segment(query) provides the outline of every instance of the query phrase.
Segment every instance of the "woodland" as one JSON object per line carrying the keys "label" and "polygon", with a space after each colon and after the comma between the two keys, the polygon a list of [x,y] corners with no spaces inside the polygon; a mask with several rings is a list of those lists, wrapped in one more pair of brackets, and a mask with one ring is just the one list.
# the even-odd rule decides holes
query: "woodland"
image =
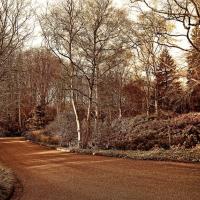
{"label": "woodland", "polygon": [[[200,4],[199,0],[130,0],[125,7],[116,7],[111,0],[61,0],[47,3],[45,7],[35,8],[29,0],[0,0],[0,136],[11,136],[22,135],[33,141],[69,147],[129,150],[149,150],[156,147],[167,149],[174,147],[187,148],[192,148],[200,143]],[[30,45],[30,41],[34,39],[35,31],[42,41],[40,45]]]}

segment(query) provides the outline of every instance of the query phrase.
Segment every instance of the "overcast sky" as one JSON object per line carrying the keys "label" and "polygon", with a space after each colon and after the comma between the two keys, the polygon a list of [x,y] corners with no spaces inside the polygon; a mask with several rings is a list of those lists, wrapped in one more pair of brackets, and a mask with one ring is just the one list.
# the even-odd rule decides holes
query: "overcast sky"
{"label": "overcast sky", "polygon": [[[41,45],[42,41],[41,32],[39,26],[36,25],[35,32],[34,30],[34,35],[30,41],[29,40],[28,46],[30,46],[37,47]],[[127,9],[130,2],[130,0],[113,0],[113,4],[117,7],[127,7]],[[41,8],[46,5],[47,1],[51,1],[56,2],[56,0],[33,0],[34,6]],[[172,53],[173,55],[178,61],[179,63],[179,60],[184,60],[178,58],[182,58],[184,53],[179,50],[175,49],[172,49]],[[182,46],[187,47],[188,45],[187,40],[181,40],[180,42]],[[184,31],[184,30],[181,25],[180,24],[176,30],[180,32],[180,31]],[[184,63],[185,63],[184,61],[181,65]],[[131,12],[134,13],[136,12]]]}
{"label": "overcast sky", "polygon": [[131,1],[127,0],[114,0],[114,2],[117,6],[121,6],[122,8],[122,6],[127,4]]}
{"label": "overcast sky", "polygon": [[[41,33],[39,25],[36,25],[35,29],[34,34],[31,40],[29,40],[28,45],[29,46],[37,47],[41,45],[42,39],[40,35],[41,35]],[[46,6],[47,2],[56,2],[56,0],[33,0],[32,2],[34,7],[39,8],[44,7],[42,6]],[[115,6],[120,8],[121,7],[128,7],[128,5],[130,1],[128,0],[113,0],[114,7]]]}

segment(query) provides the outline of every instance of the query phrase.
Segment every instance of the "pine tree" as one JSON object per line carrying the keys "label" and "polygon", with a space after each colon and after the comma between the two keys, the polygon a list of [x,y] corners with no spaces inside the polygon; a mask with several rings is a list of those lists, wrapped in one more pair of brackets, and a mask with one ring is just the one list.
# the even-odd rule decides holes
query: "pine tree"
{"label": "pine tree", "polygon": [[45,127],[46,123],[46,119],[45,116],[46,118],[45,102],[41,100],[40,104],[36,106],[33,112],[32,111],[32,116],[28,119],[27,124],[27,128],[30,130],[36,130],[43,129]]}
{"label": "pine tree", "polygon": [[156,84],[158,103],[160,108],[163,109],[167,110],[172,109],[170,105],[174,98],[173,95],[177,95],[179,92],[181,88],[180,83],[178,80],[177,71],[177,67],[174,60],[169,53],[170,52],[166,49],[164,49],[160,55],[158,64],[155,76],[156,80]]}
{"label": "pine tree", "polygon": [[[190,96],[190,109],[193,111],[200,111],[200,52],[196,49],[193,47],[191,47],[190,51],[188,54],[187,61],[188,59],[188,88]],[[192,40],[195,46],[200,46],[200,27],[197,27],[193,29],[192,38]]]}

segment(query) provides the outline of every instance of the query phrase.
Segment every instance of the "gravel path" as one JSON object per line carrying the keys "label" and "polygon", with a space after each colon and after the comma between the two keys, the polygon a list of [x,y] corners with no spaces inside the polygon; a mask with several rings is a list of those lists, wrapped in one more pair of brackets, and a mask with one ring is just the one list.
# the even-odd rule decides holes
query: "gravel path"
{"label": "gravel path", "polygon": [[17,176],[23,185],[23,195],[21,200],[173,200],[199,200],[200,196],[200,164],[191,164],[164,162],[142,161],[93,156],[79,155],[71,153],[65,153],[47,149],[38,145],[27,142],[22,138],[2,138],[0,141],[0,160],[15,171]]}

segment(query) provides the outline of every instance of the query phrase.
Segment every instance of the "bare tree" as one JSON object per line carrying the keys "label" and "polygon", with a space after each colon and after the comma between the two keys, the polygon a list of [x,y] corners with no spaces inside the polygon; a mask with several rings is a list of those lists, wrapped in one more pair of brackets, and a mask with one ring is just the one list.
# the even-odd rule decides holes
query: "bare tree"
{"label": "bare tree", "polygon": [[[199,0],[177,0],[159,1],[155,4],[150,0],[130,0],[132,6],[135,7],[142,9],[142,7],[145,7],[155,13],[157,13],[162,16],[165,20],[176,25],[181,24],[185,31],[186,32],[182,32],[178,33],[176,30],[176,33],[167,31],[168,30],[162,31],[160,31],[157,33],[163,35],[163,37],[169,38],[169,37],[184,40],[186,38],[191,45],[197,50],[200,51],[199,47],[195,45],[195,44],[192,40],[192,35],[191,35],[193,28],[199,26],[200,24],[200,4]],[[182,50],[189,50],[184,47],[167,39],[167,42],[163,43],[160,43],[168,47],[173,47],[178,48]]]}
{"label": "bare tree", "polygon": [[59,6],[53,7],[43,14],[40,19],[40,23],[42,28],[44,37],[48,46],[60,60],[62,63],[66,72],[65,74],[70,80],[71,101],[76,119],[77,128],[78,142],[79,147],[81,140],[81,127],[79,118],[75,99],[75,95],[77,92],[75,82],[76,76],[79,70],[83,71],[77,62],[76,56],[77,48],[77,39],[79,35],[80,29],[82,28],[82,24],[80,22],[81,5],[80,1],[68,0],[63,2]]}
{"label": "bare tree", "polygon": [[4,76],[7,71],[4,64],[9,58],[12,54],[15,51],[22,46],[24,42],[30,34],[31,32],[30,27],[28,27],[28,20],[30,19],[31,15],[31,14],[28,2],[25,0],[1,0],[0,3],[0,80]]}
{"label": "bare tree", "polygon": [[[91,128],[92,112],[95,108],[95,122],[94,131],[98,133],[98,117],[99,113],[98,109],[99,105],[98,90],[99,81],[103,75],[109,71],[112,68],[116,67],[121,61],[118,57],[125,49],[125,28],[130,21],[127,18],[127,14],[123,11],[115,9],[112,5],[112,0],[105,0],[85,1],[83,6],[80,1],[69,0],[49,10],[40,19],[41,25],[46,42],[51,49],[60,59],[66,71],[67,76],[71,81],[70,87],[72,104],[76,118],[77,123],[78,143],[80,143],[81,135],[81,130],[79,116],[78,117],[76,98],[79,93],[87,99],[87,114],[86,118],[87,130],[82,138],[85,147],[91,138],[92,131]],[[87,85],[88,92],[87,90],[78,88],[77,80],[81,81],[81,84]]]}
{"label": "bare tree", "polygon": [[153,93],[154,99],[154,107],[155,113],[157,116],[159,110],[158,105],[158,93],[157,88],[155,83],[155,75],[157,71],[158,56],[161,50],[162,50],[162,46],[160,43],[165,41],[165,37],[164,37],[156,32],[161,31],[166,29],[166,25],[164,19],[159,15],[152,12],[145,12],[141,11],[141,13],[139,16],[138,22],[134,24],[133,30],[134,29],[138,30],[133,32],[133,39],[134,37],[137,43],[136,52],[138,56],[138,63],[140,66],[140,71],[144,71],[145,75],[146,83],[146,101],[147,111],[147,115],[148,117],[150,113],[151,101],[152,92]]}
{"label": "bare tree", "polygon": [[80,49],[80,53],[84,60],[84,70],[87,75],[88,79],[88,93],[89,101],[88,99],[87,118],[87,131],[84,144],[85,143],[86,145],[91,138],[92,129],[91,131],[91,116],[94,103],[95,116],[94,120],[94,134],[98,136],[99,109],[101,104],[99,96],[99,85],[103,79],[103,76],[107,73],[112,69],[120,65],[124,60],[121,55],[126,51],[127,41],[127,26],[129,26],[131,22],[128,20],[126,12],[122,10],[118,10],[113,7],[111,0],[96,0],[94,1],[89,1],[85,3],[83,15],[82,20],[83,28],[81,32],[81,36],[79,41]]}

